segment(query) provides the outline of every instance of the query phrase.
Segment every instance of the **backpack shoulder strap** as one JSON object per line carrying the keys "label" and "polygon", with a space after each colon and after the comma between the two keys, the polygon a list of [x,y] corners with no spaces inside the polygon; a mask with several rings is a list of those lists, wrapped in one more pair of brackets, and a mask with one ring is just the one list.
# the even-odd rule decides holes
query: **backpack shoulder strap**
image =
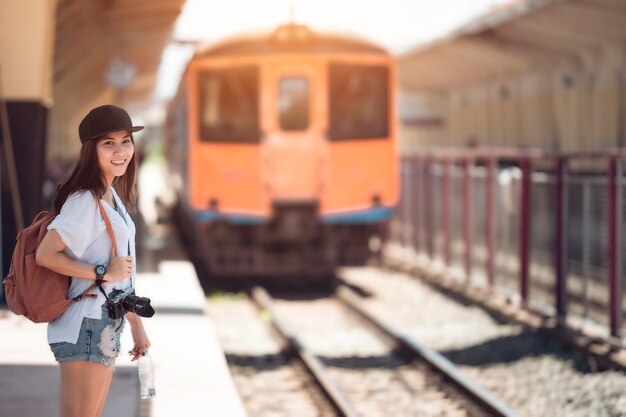
{"label": "backpack shoulder strap", "polygon": [[42,219],[47,216],[50,216],[51,214],[50,212],[46,211],[40,211],[35,217],[32,222],[32,224],[34,224],[41,219]]}
{"label": "backpack shoulder strap", "polygon": [[[97,201],[99,208],[107,229],[107,231],[112,242],[114,252],[116,255],[118,254],[116,242],[112,227],[110,221],[100,200],[98,198]],[[92,290],[97,287],[98,287],[96,283],[92,283],[87,289],[77,296],[71,299],[76,302],[80,301],[84,297],[96,297],[96,294],[87,294]],[[108,300],[108,298],[106,294],[102,288],[99,288],[103,293]]]}
{"label": "backpack shoulder strap", "polygon": [[97,294],[88,294],[90,291],[97,287],[95,283],[90,285],[87,289],[77,296],[71,299],[76,302],[77,302],[81,300],[84,297],[94,298],[97,297]]}
{"label": "backpack shoulder strap", "polygon": [[113,247],[114,252],[118,257],[120,253],[118,253],[116,241],[110,221],[100,200],[98,198],[97,202],[99,206],[100,211],[103,218],[104,219],[108,234],[111,239]]}

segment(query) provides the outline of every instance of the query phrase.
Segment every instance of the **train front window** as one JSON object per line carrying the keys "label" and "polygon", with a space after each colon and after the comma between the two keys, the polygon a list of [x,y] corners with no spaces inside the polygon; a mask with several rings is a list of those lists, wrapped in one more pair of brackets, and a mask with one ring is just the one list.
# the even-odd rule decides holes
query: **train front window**
{"label": "train front window", "polygon": [[258,67],[248,66],[215,70],[207,70],[199,72],[199,109],[200,137],[202,141],[258,141],[260,136],[259,131]]}
{"label": "train front window", "polygon": [[336,64],[330,64],[329,69],[329,137],[332,140],[368,138],[385,138],[389,135],[388,118],[388,95],[389,81],[388,68],[381,66],[367,66]]}
{"label": "train front window", "polygon": [[280,118],[280,125],[281,129],[286,131],[299,130],[304,130],[308,128],[309,120],[309,85],[307,79],[300,77],[285,77],[280,80],[279,85],[278,106]]}

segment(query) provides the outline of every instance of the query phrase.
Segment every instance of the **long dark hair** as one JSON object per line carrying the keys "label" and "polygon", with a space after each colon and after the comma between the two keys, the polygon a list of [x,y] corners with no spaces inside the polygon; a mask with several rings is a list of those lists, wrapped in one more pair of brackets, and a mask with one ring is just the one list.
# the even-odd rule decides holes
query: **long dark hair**
{"label": "long dark hair", "polygon": [[[70,194],[77,191],[85,190],[90,191],[97,199],[106,192],[106,182],[103,174],[99,166],[96,147],[98,141],[103,138],[96,138],[87,141],[82,145],[79,159],[69,178],[66,182],[58,184],[54,204],[54,212],[58,214]],[[124,175],[115,178],[112,184],[129,212],[134,212],[136,208],[137,194],[136,188],[137,168],[135,153],[131,159]],[[134,140],[131,133],[131,140],[134,146]]]}

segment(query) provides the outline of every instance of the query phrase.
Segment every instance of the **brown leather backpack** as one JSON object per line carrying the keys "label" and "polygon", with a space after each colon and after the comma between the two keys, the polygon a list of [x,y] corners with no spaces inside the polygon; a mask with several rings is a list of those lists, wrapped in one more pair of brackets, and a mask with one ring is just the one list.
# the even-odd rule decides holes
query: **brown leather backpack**
{"label": "brown leather backpack", "polygon": [[[36,216],[31,225],[19,232],[16,238],[17,242],[12,256],[9,272],[3,281],[5,297],[9,310],[18,315],[23,315],[35,323],[47,322],[55,320],[67,309],[72,302],[78,302],[84,297],[95,297],[96,294],[86,294],[97,286],[95,282],[81,294],[71,299],[67,298],[71,278],[36,264],[35,257],[37,249],[47,232],[47,227],[56,216],[52,213],[43,211]],[[114,252],[117,253],[115,241],[111,225],[102,205],[98,199],[99,207],[114,246]]]}

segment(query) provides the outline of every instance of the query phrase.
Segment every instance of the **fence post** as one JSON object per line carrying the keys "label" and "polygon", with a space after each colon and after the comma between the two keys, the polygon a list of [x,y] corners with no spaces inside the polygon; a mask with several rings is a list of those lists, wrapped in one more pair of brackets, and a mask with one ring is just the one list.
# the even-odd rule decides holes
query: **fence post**
{"label": "fence post", "polygon": [[522,157],[519,162],[521,171],[521,187],[520,210],[519,233],[519,288],[522,306],[526,307],[528,303],[529,255],[530,243],[531,223],[530,208],[532,172],[531,167],[531,160],[527,157]]}
{"label": "fence post", "polygon": [[414,162],[415,166],[413,171],[415,174],[415,186],[413,203],[414,202],[414,211],[413,215],[414,223],[414,235],[413,244],[416,252],[419,253],[422,248],[421,241],[422,229],[423,222],[421,218],[423,205],[423,194],[421,191],[422,186],[421,182],[422,178],[422,158],[418,155],[414,155]]}
{"label": "fence post", "polygon": [[620,284],[621,268],[620,244],[621,234],[621,189],[620,182],[622,174],[621,171],[621,160],[617,157],[611,157],[609,162],[608,195],[609,200],[608,205],[608,230],[609,292],[609,307],[610,335],[613,337],[619,337],[621,324],[621,288]]}
{"label": "fence post", "polygon": [[443,251],[444,253],[444,262],[446,266],[450,266],[451,261],[450,250],[450,172],[450,161],[447,159],[442,159],[442,209],[441,213],[442,217]]}
{"label": "fence post", "polygon": [[495,254],[494,251],[495,225],[496,223],[494,205],[494,184],[497,161],[495,157],[488,157],[486,166],[487,170],[486,175],[486,217],[485,221],[486,229],[485,242],[487,251],[486,264],[486,270],[489,289],[492,290],[495,284],[494,263]]}
{"label": "fence post", "polygon": [[463,216],[463,230],[465,246],[464,262],[465,270],[465,279],[467,284],[469,284],[471,280],[472,254],[472,225],[473,215],[471,169],[473,164],[473,159],[468,156],[463,159],[463,201],[464,205]]}
{"label": "fence post", "polygon": [[409,233],[412,227],[411,220],[411,158],[408,156],[402,159],[403,189],[402,208],[402,243],[404,247],[410,245]]}
{"label": "fence post", "polygon": [[566,237],[567,223],[568,191],[568,162],[567,157],[559,156],[557,159],[555,191],[556,195],[555,232],[555,285],[555,305],[558,319],[562,320],[565,319],[567,313],[566,290],[567,262],[567,241]]}
{"label": "fence post", "polygon": [[583,206],[582,210],[583,214],[582,239],[582,257],[583,289],[583,318],[589,318],[589,290],[590,268],[590,238],[591,210],[590,191],[589,189],[591,185],[587,182],[583,181]]}
{"label": "fence post", "polygon": [[425,212],[424,214],[425,220],[426,244],[428,255],[431,261],[434,259],[434,235],[435,229],[433,223],[433,209],[434,199],[430,198],[433,194],[431,172],[431,163],[432,159],[429,157],[425,157],[423,164],[424,196],[428,196],[425,200],[424,208]]}

